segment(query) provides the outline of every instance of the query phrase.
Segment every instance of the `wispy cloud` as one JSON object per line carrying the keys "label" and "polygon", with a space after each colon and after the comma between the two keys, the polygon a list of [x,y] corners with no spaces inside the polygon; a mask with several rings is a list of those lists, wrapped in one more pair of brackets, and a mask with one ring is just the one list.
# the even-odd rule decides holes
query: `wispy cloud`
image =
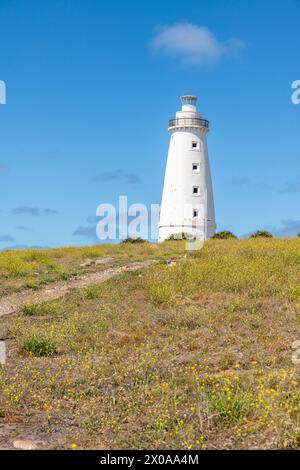
{"label": "wispy cloud", "polygon": [[285,194],[299,194],[300,192],[300,173],[297,177],[286,182],[277,192],[277,193],[282,195]]}
{"label": "wispy cloud", "polygon": [[134,173],[124,171],[123,169],[117,169],[117,170],[109,172],[104,172],[99,174],[92,177],[92,181],[98,182],[100,181],[105,182],[114,181],[118,181],[122,180],[125,181],[130,184],[137,184],[141,182],[139,176]]}
{"label": "wispy cloud", "polygon": [[300,231],[300,220],[292,219],[284,219],[280,221],[280,225],[278,227],[274,227],[272,228],[272,232],[275,236],[280,237],[292,237],[297,236]]}
{"label": "wispy cloud", "polygon": [[300,174],[294,178],[287,181],[280,187],[270,184],[262,180],[260,181],[243,176],[234,178],[230,180],[230,184],[234,187],[239,188],[255,188],[260,189],[269,190],[278,195],[287,195],[300,194]]}
{"label": "wispy cloud", "polygon": [[57,210],[49,208],[47,208],[41,211],[42,214],[51,215],[55,215],[59,213]]}
{"label": "wispy cloud", "polygon": [[14,208],[11,212],[12,214],[19,215],[27,215],[34,216],[47,215],[51,215],[58,214],[58,211],[54,209],[47,208],[45,209],[41,209],[37,207],[21,206]]}
{"label": "wispy cloud", "polygon": [[206,66],[217,62],[224,57],[231,57],[235,56],[245,47],[245,43],[241,40],[237,39],[230,39],[225,42],[219,41],[212,32],[206,27],[188,23],[179,23],[171,26],[165,26],[159,29],[152,40],[152,46],[154,50],[170,56],[177,57],[186,65],[195,66]]}
{"label": "wispy cloud", "polygon": [[258,227],[249,232],[242,234],[242,238],[248,237],[257,229],[270,231],[274,237],[281,238],[285,238],[296,237],[300,232],[300,220],[294,219],[282,219],[277,226],[267,225]]}
{"label": "wispy cloud", "polygon": [[259,189],[269,190],[273,190],[274,189],[272,186],[265,182],[261,181],[257,181],[248,177],[242,176],[241,177],[237,177],[230,180],[229,182],[233,187],[238,188],[250,188],[248,187]]}
{"label": "wispy cloud", "polygon": [[97,238],[96,233],[96,226],[79,226],[73,233],[74,236],[78,236],[86,238],[90,238],[94,240],[98,239]]}
{"label": "wispy cloud", "polygon": [[100,218],[99,216],[90,216],[88,217],[87,217],[86,221],[88,222],[86,223],[93,224],[97,224],[99,222]]}
{"label": "wispy cloud", "polygon": [[0,234],[0,242],[14,242],[15,240],[15,239],[12,235],[8,234]]}

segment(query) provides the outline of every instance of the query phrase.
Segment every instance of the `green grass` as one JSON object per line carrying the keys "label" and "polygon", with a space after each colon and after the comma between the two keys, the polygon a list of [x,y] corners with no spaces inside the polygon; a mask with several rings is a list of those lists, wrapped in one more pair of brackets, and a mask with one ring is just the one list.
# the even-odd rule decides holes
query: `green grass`
{"label": "green grass", "polygon": [[83,290],[83,294],[84,298],[89,299],[97,299],[101,297],[102,290],[101,288],[101,284],[100,286],[94,285],[88,287]]}
{"label": "green grass", "polygon": [[27,339],[23,342],[22,349],[24,351],[38,357],[48,356],[52,356],[57,353],[56,345],[55,345],[54,341],[48,338],[39,337],[35,336],[31,336],[31,337]]}
{"label": "green grass", "polygon": [[171,269],[167,266],[154,267],[146,280],[150,296],[159,303],[174,301],[171,296],[182,296],[191,298],[206,290],[239,294],[244,292],[254,297],[258,295],[287,295],[291,299],[300,299],[298,290],[299,284],[300,249],[298,240],[258,240],[233,241],[229,240],[223,241],[216,240],[208,242],[203,249],[195,254],[199,262],[192,260],[176,265]]}
{"label": "green grass", "polygon": [[[299,448],[300,398],[299,367],[292,363],[292,343],[299,338],[300,296],[300,240],[257,239],[243,240],[214,240],[207,242],[202,250],[185,258],[184,244],[176,241],[161,245],[157,248],[136,244],[128,244],[124,253],[120,246],[107,248],[105,255],[135,259],[155,258],[162,261],[182,257],[181,262],[175,265],[161,263],[136,273],[125,273],[102,284],[75,291],[52,303],[28,305],[16,315],[3,317],[1,329],[6,336],[9,355],[7,365],[0,370],[0,408],[4,421],[18,416],[17,432],[21,435],[25,432],[45,442],[46,448],[77,448],[140,449],[204,449]],[[78,250],[85,259],[87,251],[90,259],[92,247]],[[62,252],[61,262],[67,257],[68,249]],[[8,444],[1,436],[0,443]]]}
{"label": "green grass", "polygon": [[231,391],[221,390],[221,391],[211,395],[207,399],[211,410],[214,414],[215,417],[227,425],[230,426],[240,422],[244,418],[250,415],[254,408],[254,404],[255,398],[253,395],[245,393],[231,393]]}
{"label": "green grass", "polygon": [[59,308],[57,303],[49,302],[43,302],[39,303],[25,304],[22,308],[24,315],[32,316],[51,315],[52,315],[58,312]]}
{"label": "green grass", "polygon": [[[123,243],[116,245],[100,245],[89,247],[70,247],[42,250],[21,250],[0,252],[0,296],[25,289],[38,289],[51,282],[63,280],[67,280],[75,275],[82,274],[100,269],[101,267],[95,264],[97,260],[113,257],[115,264],[123,264],[127,262],[139,261],[145,259],[153,259],[162,260],[172,256],[176,257],[180,256],[184,253],[185,247],[184,243],[170,244],[166,243],[163,248],[161,245],[145,242],[143,243]],[[106,267],[102,265],[102,270]]]}

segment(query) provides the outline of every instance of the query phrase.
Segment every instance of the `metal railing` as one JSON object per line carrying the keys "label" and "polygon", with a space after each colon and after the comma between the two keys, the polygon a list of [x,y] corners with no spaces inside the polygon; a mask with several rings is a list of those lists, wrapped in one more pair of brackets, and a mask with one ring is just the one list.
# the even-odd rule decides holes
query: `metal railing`
{"label": "metal railing", "polygon": [[169,120],[169,124],[168,128],[181,127],[193,127],[209,129],[209,121],[204,119],[196,118],[176,118],[178,119],[173,119]]}

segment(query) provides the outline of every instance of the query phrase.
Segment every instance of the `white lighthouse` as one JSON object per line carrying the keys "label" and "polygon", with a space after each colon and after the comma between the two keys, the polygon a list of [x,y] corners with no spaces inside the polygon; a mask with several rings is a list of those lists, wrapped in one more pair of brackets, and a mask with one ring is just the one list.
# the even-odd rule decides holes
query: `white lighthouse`
{"label": "white lighthouse", "polygon": [[168,129],[171,135],[163,189],[158,236],[158,241],[161,242],[173,235],[186,234],[204,240],[213,236],[216,228],[213,195],[210,169],[207,146],[206,135],[209,130],[209,122],[203,118],[196,108],[197,96],[186,95],[181,97],[182,109],[176,113],[176,118],[169,121]]}

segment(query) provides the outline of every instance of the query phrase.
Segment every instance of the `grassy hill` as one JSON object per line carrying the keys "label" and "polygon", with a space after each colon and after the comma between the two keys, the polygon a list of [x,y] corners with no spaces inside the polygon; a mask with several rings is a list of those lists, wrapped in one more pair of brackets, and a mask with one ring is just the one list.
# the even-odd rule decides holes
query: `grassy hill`
{"label": "grassy hill", "polygon": [[300,337],[300,239],[249,239],[245,240],[210,240],[200,252],[188,253],[183,242],[170,242],[159,245],[153,244],[106,246],[0,253],[0,291],[2,296],[25,291],[38,293],[52,284],[89,272],[106,269],[105,258],[110,266],[120,266],[133,261],[151,259],[157,261],[149,268],[120,275],[100,284],[75,290],[58,300],[25,305],[14,314],[0,318],[0,337],[5,338],[8,352],[7,365],[0,367],[0,424],[3,430],[0,440],[0,448],[10,448],[14,439],[27,438],[37,441],[40,448],[149,448],[184,449],[300,448],[300,365],[293,365],[291,344]]}

